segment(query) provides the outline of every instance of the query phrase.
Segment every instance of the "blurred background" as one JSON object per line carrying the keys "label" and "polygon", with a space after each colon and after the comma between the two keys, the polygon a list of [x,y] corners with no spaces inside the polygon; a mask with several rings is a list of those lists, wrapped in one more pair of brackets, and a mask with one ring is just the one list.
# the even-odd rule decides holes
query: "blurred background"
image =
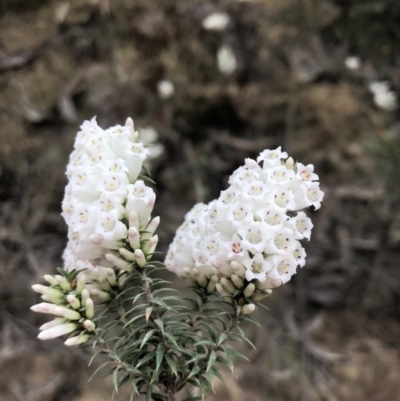
{"label": "blurred background", "polygon": [[[227,371],[228,388],[218,382],[217,395],[208,399],[223,401],[400,401],[400,178],[400,2],[396,0],[107,0],[0,0],[0,401],[86,401],[111,400],[111,382],[98,378],[88,385],[87,380],[97,365],[87,369],[89,352],[67,350],[59,339],[41,343],[36,339],[38,326],[48,318],[29,312],[29,307],[40,299],[29,287],[61,264],[61,254],[66,243],[66,227],[59,211],[66,179],[64,173],[75,135],[82,121],[96,116],[102,128],[122,122],[131,115],[145,142],[154,145],[150,167],[157,185],[156,214],[161,215],[160,248],[164,253],[185,213],[197,202],[213,200],[227,185],[228,176],[248,157],[257,156],[260,151],[282,145],[289,154],[305,164],[313,163],[326,195],[322,208],[312,216],[315,226],[311,242],[306,244],[307,264],[289,284],[277,290],[266,302],[270,310],[257,312],[263,328],[245,328],[258,349],[242,348],[252,361],[238,364],[237,380]],[[115,400],[129,400],[127,391]]]}

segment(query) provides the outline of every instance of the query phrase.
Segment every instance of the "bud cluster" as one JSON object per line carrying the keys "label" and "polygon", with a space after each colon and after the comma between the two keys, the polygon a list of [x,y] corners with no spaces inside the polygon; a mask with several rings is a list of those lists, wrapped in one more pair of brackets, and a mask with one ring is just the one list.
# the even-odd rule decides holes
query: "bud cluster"
{"label": "bud cluster", "polygon": [[89,340],[96,328],[94,321],[94,303],[86,286],[86,277],[82,274],[77,279],[78,271],[74,271],[69,273],[60,268],[59,270],[62,275],[45,275],[44,278],[50,284],[48,286],[37,284],[32,286],[33,290],[41,294],[41,298],[45,301],[30,308],[36,312],[52,314],[58,317],[40,327],[41,332],[38,337],[43,340],[52,339],[67,334],[73,333],[73,336],[66,340],[65,344],[69,346],[83,343]]}
{"label": "bud cluster", "polygon": [[165,262],[167,268],[181,277],[193,277],[201,286],[209,286],[211,282],[218,281],[216,288],[223,296],[236,294],[240,287],[242,295],[245,287],[248,295],[257,299],[267,295],[271,289],[288,282],[298,267],[304,266],[306,254],[299,240],[310,239],[313,224],[302,209],[311,206],[318,210],[324,194],[319,187],[318,177],[313,171],[313,166],[296,163],[280,148],[263,151],[256,160],[246,159],[244,166],[238,168],[229,179],[230,187],[221,193],[219,198],[208,204],[197,204],[185,217],[185,222],[180,226],[170,247]]}

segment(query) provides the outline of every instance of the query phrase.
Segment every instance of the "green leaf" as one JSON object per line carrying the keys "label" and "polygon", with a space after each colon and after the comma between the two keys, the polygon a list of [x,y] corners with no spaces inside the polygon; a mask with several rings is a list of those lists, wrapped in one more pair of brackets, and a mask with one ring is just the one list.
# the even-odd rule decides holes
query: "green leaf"
{"label": "green leaf", "polygon": [[116,367],[113,373],[113,382],[115,391],[117,394],[119,389],[118,386],[118,372],[120,368],[119,366],[117,367]]}
{"label": "green leaf", "polygon": [[198,365],[195,365],[191,371],[187,379],[189,379],[194,376],[198,374],[201,369],[200,368]]}
{"label": "green leaf", "polygon": [[138,368],[147,362],[155,356],[156,352],[156,350],[154,350],[146,354],[146,356],[139,360],[138,364],[134,367]]}
{"label": "green leaf", "polygon": [[215,351],[212,351],[209,357],[207,365],[206,373],[208,373],[210,369],[213,365],[215,362],[217,358],[217,355]]}
{"label": "green leaf", "polygon": [[136,178],[139,180],[140,180],[154,184],[156,184],[155,181],[148,177],[143,175],[140,175]]}
{"label": "green leaf", "polygon": [[88,381],[89,383],[95,375],[103,368],[108,364],[112,362],[110,361],[106,361],[106,362],[99,366],[91,376]]}
{"label": "green leaf", "polygon": [[198,354],[196,355],[188,361],[187,360],[186,365],[191,363],[200,361],[202,359],[206,358],[206,354]]}
{"label": "green leaf", "polygon": [[156,367],[155,371],[157,372],[159,369],[161,365],[165,352],[165,346],[163,343],[159,343],[156,350]]}
{"label": "green leaf", "polygon": [[167,363],[175,375],[176,377],[178,373],[177,371],[177,368],[175,360],[167,354],[166,353],[165,358]]}
{"label": "green leaf", "polygon": [[140,348],[141,350],[143,347],[146,343],[156,331],[156,329],[151,329],[153,330],[148,331],[144,337],[141,343]]}
{"label": "green leaf", "polygon": [[137,320],[138,320],[145,317],[145,314],[141,314],[137,316],[128,321],[123,327],[124,328],[128,327],[130,325]]}
{"label": "green leaf", "polygon": [[160,319],[155,319],[154,323],[155,321],[155,323],[161,331],[163,334],[164,332],[164,322]]}
{"label": "green leaf", "polygon": [[224,342],[228,337],[226,333],[221,333],[221,334],[217,343],[218,346]]}
{"label": "green leaf", "polygon": [[247,321],[251,322],[256,325],[256,326],[261,327],[261,324],[253,317],[249,315],[241,315],[241,319]]}
{"label": "green leaf", "polygon": [[176,347],[179,347],[174,336],[171,334],[167,332],[165,332],[164,335],[167,339],[173,343]]}

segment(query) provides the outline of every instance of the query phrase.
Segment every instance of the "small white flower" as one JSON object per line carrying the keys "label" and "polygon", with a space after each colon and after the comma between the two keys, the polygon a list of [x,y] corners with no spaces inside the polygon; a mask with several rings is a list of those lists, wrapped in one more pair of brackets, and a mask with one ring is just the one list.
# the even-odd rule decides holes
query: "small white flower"
{"label": "small white flower", "polygon": [[157,87],[158,93],[160,98],[164,100],[171,98],[174,94],[175,90],[174,86],[172,82],[168,80],[163,80],[158,82]]}
{"label": "small white flower", "polygon": [[226,29],[230,21],[230,19],[229,15],[225,13],[219,12],[220,13],[215,13],[211,14],[204,19],[202,24],[204,29],[212,31],[222,31]]}
{"label": "small white flower", "polygon": [[345,59],[345,65],[347,69],[352,70],[358,70],[361,66],[361,61],[359,57],[354,56],[350,56]]}
{"label": "small white flower", "polygon": [[369,88],[370,92],[374,94],[374,102],[378,107],[388,111],[392,111],[396,109],[398,105],[397,101],[397,97],[396,93],[390,90],[390,84],[386,81],[377,81],[369,84]]}
{"label": "small white flower", "polygon": [[237,68],[237,62],[235,54],[233,50],[230,46],[226,45],[223,45],[218,51],[217,55],[217,59],[218,67],[221,72],[226,75],[231,75]]}

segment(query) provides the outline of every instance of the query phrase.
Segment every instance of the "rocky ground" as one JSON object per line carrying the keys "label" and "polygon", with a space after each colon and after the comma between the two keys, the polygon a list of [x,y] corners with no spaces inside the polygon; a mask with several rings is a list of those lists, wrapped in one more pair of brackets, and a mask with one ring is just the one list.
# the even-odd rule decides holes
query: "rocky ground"
{"label": "rocky ground", "polygon": [[[267,300],[270,312],[259,311],[262,329],[247,328],[258,350],[244,349],[252,362],[238,365],[238,381],[227,372],[228,387],[218,383],[216,400],[321,401],[400,401],[399,317],[400,279],[399,259],[400,247],[400,116],[396,98],[400,91],[400,4],[395,0],[249,0],[245,1],[169,0],[30,0],[0,0],[0,401],[82,401],[110,399],[111,382],[96,377],[91,385],[86,383],[95,368],[86,369],[89,351],[70,352],[57,340],[43,344],[36,339],[37,328],[44,320],[28,311],[38,299],[29,287],[61,263],[60,257],[66,241],[66,229],[59,212],[65,181],[64,172],[75,134],[82,120],[96,116],[103,127],[122,122],[130,115],[157,151],[151,165],[158,192],[157,212],[163,220],[159,231],[161,248],[164,252],[185,212],[196,202],[212,200],[226,185],[229,174],[247,158],[266,148],[282,145],[295,159],[314,164],[326,193],[322,209],[313,216],[315,227],[311,243],[307,245],[308,263],[295,279]],[[225,30],[209,31],[202,26],[205,18],[217,11],[230,15]],[[222,47],[228,48],[236,66],[229,72],[217,60]],[[173,84],[174,94],[160,93],[158,84],[165,79]],[[387,81],[386,95],[371,91],[371,83]],[[116,399],[127,400],[128,394],[120,394]]]}

